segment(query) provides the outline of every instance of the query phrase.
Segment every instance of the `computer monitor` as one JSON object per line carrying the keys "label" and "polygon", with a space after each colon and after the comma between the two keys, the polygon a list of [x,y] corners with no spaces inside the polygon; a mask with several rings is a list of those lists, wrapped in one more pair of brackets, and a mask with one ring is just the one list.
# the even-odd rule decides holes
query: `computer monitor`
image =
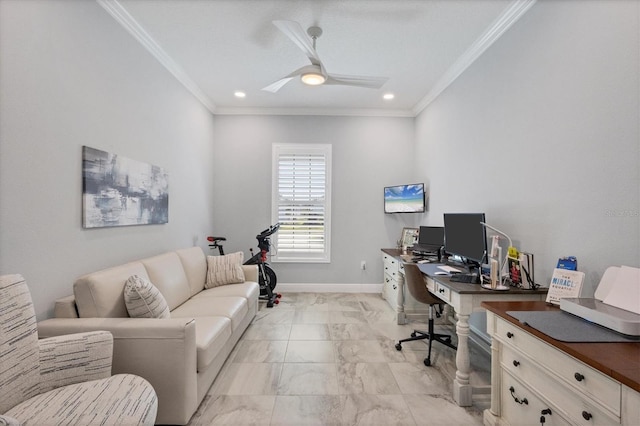
{"label": "computer monitor", "polygon": [[480,223],[485,221],[485,213],[444,213],[444,228],[445,252],[451,255],[456,255],[462,258],[464,263],[481,265],[484,260],[487,251],[486,228]]}
{"label": "computer monitor", "polygon": [[431,248],[435,252],[441,248],[444,244],[444,227],[424,226],[420,226],[419,231],[418,247],[426,249]]}

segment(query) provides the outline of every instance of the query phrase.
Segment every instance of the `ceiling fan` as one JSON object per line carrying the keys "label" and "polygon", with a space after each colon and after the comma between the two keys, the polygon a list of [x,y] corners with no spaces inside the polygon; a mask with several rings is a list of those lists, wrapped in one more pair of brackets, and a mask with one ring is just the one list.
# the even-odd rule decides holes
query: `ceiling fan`
{"label": "ceiling fan", "polygon": [[312,26],[305,32],[299,23],[293,21],[277,20],[272,23],[277,27],[299,47],[309,59],[311,64],[298,69],[262,89],[262,90],[274,93],[295,77],[300,76],[302,82],[308,85],[341,85],[354,86],[379,89],[389,79],[385,77],[373,77],[346,75],[330,74],[326,71],[315,49],[316,41],[322,34],[322,29],[316,26]]}

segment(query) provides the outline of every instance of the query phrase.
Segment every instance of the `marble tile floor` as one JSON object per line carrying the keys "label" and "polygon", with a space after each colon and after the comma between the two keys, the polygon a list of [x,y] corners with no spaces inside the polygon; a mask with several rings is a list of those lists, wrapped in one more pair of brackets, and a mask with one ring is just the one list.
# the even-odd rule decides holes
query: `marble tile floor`
{"label": "marble tile floor", "polygon": [[[482,411],[489,406],[489,398],[481,399],[472,406],[463,408],[456,405],[451,396],[452,381],[455,374],[455,351],[437,343],[432,346],[432,367],[425,367],[422,362],[427,353],[427,345],[422,341],[404,343],[400,352],[394,346],[398,339],[409,337],[413,329],[426,329],[426,324],[419,321],[397,326],[392,310],[379,294],[327,293],[283,293],[280,304],[270,310],[261,302],[259,313],[236,346],[189,424],[193,426],[224,425],[232,426],[373,425],[387,426],[396,425],[482,425]],[[490,381],[490,356],[471,344],[473,374],[470,379],[474,385],[488,385]],[[435,330],[455,335],[454,327],[441,322]]]}

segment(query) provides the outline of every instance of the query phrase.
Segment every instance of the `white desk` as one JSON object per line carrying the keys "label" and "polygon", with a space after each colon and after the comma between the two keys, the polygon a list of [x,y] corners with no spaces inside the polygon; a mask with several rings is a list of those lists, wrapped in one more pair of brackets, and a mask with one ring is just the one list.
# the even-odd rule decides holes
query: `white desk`
{"label": "white desk", "polygon": [[472,312],[484,310],[481,306],[482,301],[529,301],[533,300],[542,301],[546,299],[547,289],[535,290],[525,290],[515,289],[507,291],[495,291],[484,289],[478,284],[451,282],[448,277],[431,275],[435,265],[425,264],[419,264],[420,269],[427,277],[427,287],[430,292],[452,307],[457,314],[456,331],[458,339],[456,358],[456,375],[453,385],[453,398],[459,406],[471,406],[473,389],[470,383],[470,362],[468,340],[470,332],[469,325],[469,318]]}
{"label": "white desk", "polygon": [[[470,331],[469,324],[469,318],[472,312],[483,311],[481,303],[487,301],[545,301],[547,289],[531,290],[514,289],[507,291],[493,291],[482,288],[479,284],[472,284],[452,282],[445,276],[439,276],[433,275],[435,264],[419,264],[418,266],[425,275],[429,291],[453,308],[457,315],[456,330],[458,341],[456,356],[456,374],[453,385],[453,398],[459,406],[472,406],[473,387],[470,382],[471,369],[470,365],[469,338]],[[406,291],[404,283],[403,268],[399,268],[400,275],[397,279],[398,292],[397,311],[397,324],[403,324],[407,322],[404,308]],[[399,250],[384,249],[385,254],[396,255],[400,262]]]}

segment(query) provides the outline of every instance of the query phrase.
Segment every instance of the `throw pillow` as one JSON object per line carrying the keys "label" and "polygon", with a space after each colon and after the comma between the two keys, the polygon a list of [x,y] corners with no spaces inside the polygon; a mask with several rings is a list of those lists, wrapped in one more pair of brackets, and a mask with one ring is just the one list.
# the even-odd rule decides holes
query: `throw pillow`
{"label": "throw pillow", "polygon": [[215,287],[228,284],[241,283],[245,281],[244,273],[241,266],[243,262],[244,256],[243,251],[221,256],[207,256],[207,280],[204,287],[208,289]]}
{"label": "throw pillow", "polygon": [[125,304],[130,317],[139,318],[170,318],[170,313],[168,305],[165,299],[158,289],[149,281],[134,274],[125,281],[124,296]]}

